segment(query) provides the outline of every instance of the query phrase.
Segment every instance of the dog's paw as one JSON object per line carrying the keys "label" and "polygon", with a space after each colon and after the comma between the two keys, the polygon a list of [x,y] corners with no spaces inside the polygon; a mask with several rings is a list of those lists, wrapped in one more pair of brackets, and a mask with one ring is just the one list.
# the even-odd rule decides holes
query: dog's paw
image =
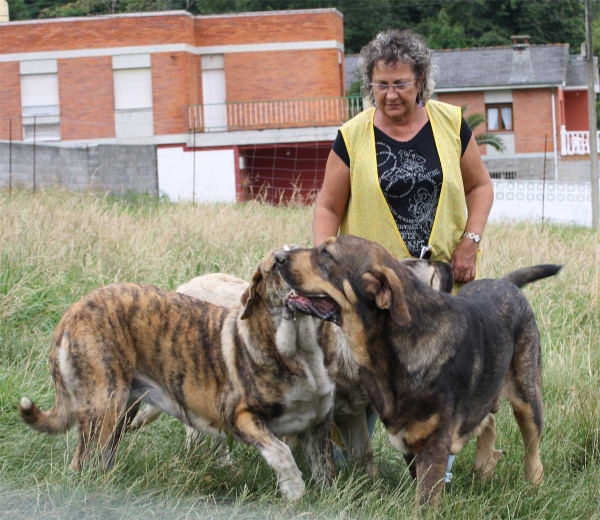
{"label": "dog's paw", "polygon": [[33,406],[33,402],[29,399],[25,397],[22,397],[20,401],[20,406],[21,410],[27,411],[31,410]]}
{"label": "dog's paw", "polygon": [[543,475],[544,474],[543,467],[540,462],[540,464],[534,466],[528,467],[526,464],[525,471],[526,479],[534,486],[541,486],[544,480]]}
{"label": "dog's paw", "polygon": [[503,450],[494,449],[491,454],[490,458],[486,461],[484,465],[478,468],[474,468],[474,471],[479,472],[480,479],[484,482],[490,479],[500,459],[504,454]]}
{"label": "dog's paw", "polygon": [[304,495],[305,491],[305,485],[303,480],[299,477],[279,482],[280,488],[282,494],[287,500],[292,501],[299,500]]}
{"label": "dog's paw", "polygon": [[366,464],[365,468],[368,476],[373,481],[377,479],[378,475],[378,469],[377,464],[373,463],[371,464]]}

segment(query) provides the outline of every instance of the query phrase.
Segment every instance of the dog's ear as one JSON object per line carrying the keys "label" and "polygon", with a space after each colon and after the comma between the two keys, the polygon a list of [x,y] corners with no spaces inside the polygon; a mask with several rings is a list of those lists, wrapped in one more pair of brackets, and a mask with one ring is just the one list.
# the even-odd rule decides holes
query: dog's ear
{"label": "dog's ear", "polygon": [[411,321],[411,317],[405,302],[403,285],[401,281],[392,269],[385,267],[376,269],[372,272],[368,272],[362,275],[363,288],[368,295],[373,298],[377,307],[383,310],[390,310],[390,314],[394,322],[400,326],[407,326]]}
{"label": "dog's ear", "polygon": [[244,292],[241,297],[240,302],[246,307],[241,317],[243,321],[251,316],[256,295],[256,291],[258,284],[262,281],[263,277],[260,268],[258,268],[253,275],[251,282],[249,286]]}

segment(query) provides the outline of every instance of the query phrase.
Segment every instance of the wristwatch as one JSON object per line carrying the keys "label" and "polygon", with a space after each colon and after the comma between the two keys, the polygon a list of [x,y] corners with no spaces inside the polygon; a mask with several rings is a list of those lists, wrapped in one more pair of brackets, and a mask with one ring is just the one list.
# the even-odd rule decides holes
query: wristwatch
{"label": "wristwatch", "polygon": [[462,236],[473,240],[476,244],[479,244],[481,240],[481,236],[475,233],[471,232],[465,231],[463,235]]}

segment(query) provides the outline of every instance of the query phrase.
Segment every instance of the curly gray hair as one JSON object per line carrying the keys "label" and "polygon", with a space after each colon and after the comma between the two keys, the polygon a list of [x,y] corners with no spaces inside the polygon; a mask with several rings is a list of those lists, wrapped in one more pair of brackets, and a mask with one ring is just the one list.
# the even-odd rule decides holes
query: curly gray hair
{"label": "curly gray hair", "polygon": [[399,62],[410,65],[414,68],[417,77],[422,79],[419,83],[422,103],[426,103],[431,97],[434,91],[435,85],[433,77],[436,71],[431,59],[431,52],[421,36],[409,30],[390,29],[381,32],[368,44],[360,51],[359,66],[361,77],[363,94],[374,101],[371,85],[374,67],[379,60],[384,60],[385,65]]}

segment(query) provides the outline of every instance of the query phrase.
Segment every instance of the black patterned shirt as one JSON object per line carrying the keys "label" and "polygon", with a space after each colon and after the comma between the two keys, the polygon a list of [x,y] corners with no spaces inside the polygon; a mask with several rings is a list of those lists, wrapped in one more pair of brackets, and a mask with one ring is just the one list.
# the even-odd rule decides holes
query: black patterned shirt
{"label": "black patterned shirt", "polygon": [[[379,183],[402,238],[412,256],[420,257],[422,247],[427,245],[432,230],[443,179],[440,160],[435,143],[432,126],[429,120],[425,125],[411,140],[404,142],[396,141],[374,126]],[[350,159],[341,132],[338,133],[332,149],[350,168]],[[462,154],[464,154],[472,133],[463,117],[460,131]]]}

